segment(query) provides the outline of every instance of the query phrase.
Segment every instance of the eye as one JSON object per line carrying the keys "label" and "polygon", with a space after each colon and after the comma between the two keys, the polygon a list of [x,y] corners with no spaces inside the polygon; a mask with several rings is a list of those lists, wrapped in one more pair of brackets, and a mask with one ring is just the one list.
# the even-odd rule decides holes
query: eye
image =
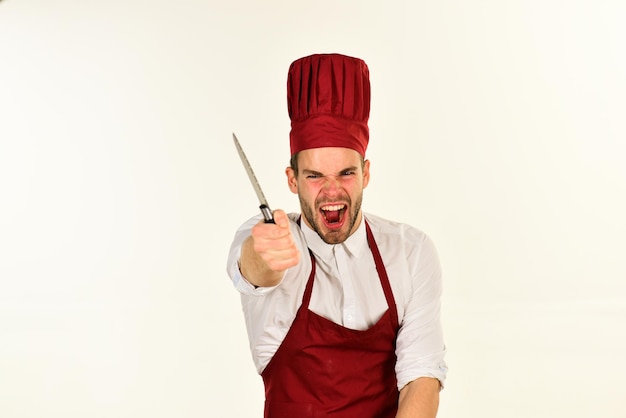
{"label": "eye", "polygon": [[306,176],[307,179],[316,180],[314,179],[318,179],[322,176],[314,174],[310,174]]}
{"label": "eye", "polygon": [[351,176],[356,174],[357,173],[353,170],[346,170],[341,173],[342,176]]}

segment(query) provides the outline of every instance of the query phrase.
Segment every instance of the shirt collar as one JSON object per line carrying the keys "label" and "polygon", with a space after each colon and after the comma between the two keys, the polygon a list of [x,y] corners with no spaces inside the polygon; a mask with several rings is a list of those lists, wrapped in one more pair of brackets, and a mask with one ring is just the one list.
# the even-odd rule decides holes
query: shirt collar
{"label": "shirt collar", "polygon": [[335,246],[342,246],[347,254],[353,257],[359,255],[367,241],[366,236],[365,221],[365,217],[362,217],[360,224],[357,229],[347,240],[342,243],[333,245],[325,243],[316,232],[307,225],[305,221],[301,221],[301,228],[304,234],[308,247],[317,255],[323,259],[327,259],[333,256],[333,251]]}

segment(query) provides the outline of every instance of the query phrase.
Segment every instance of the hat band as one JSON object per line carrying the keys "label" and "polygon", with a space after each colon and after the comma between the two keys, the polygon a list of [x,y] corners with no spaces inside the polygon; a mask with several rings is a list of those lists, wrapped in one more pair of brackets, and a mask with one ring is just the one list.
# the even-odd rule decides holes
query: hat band
{"label": "hat band", "polygon": [[369,130],[366,122],[362,122],[344,119],[329,115],[319,115],[299,121],[292,121],[291,126],[290,139],[291,155],[306,149],[328,147],[339,147],[353,149],[364,157],[369,138]]}

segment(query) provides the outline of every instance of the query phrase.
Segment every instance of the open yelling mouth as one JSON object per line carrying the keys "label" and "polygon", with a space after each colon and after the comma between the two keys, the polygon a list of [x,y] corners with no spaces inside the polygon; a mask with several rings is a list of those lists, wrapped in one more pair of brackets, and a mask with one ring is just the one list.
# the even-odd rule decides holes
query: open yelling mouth
{"label": "open yelling mouth", "polygon": [[336,204],[334,205],[326,205],[320,207],[321,218],[323,219],[324,223],[328,228],[333,229],[337,229],[342,227],[345,220],[346,204]]}

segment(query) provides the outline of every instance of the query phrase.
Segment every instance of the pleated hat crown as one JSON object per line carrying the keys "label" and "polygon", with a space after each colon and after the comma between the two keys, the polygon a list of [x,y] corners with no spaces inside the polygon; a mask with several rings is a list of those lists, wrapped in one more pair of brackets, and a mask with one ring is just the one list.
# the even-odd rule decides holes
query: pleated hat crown
{"label": "pleated hat crown", "polygon": [[369,70],[364,60],[339,54],[315,54],[295,60],[288,69],[287,94],[288,110],[291,121],[290,141],[291,155],[306,149],[325,147],[340,147],[354,149],[364,157],[369,140],[368,122],[370,110],[370,91]]}

